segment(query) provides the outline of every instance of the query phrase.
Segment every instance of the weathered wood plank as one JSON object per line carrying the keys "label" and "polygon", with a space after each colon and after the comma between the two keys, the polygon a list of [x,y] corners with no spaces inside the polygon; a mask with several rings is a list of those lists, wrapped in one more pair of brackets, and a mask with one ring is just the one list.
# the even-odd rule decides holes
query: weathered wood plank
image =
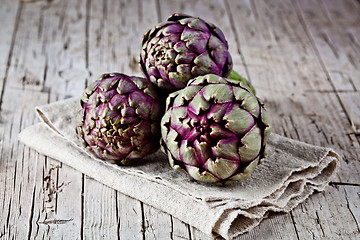
{"label": "weathered wood plank", "polygon": [[[320,62],[322,62],[324,71],[327,75],[330,84],[332,84],[339,102],[344,113],[347,121],[339,124],[347,128],[340,132],[347,135],[338,142],[347,146],[351,149],[354,144],[359,145],[353,142],[353,137],[348,133],[356,133],[353,128],[357,129],[358,125],[358,121],[353,119],[359,118],[358,112],[359,104],[357,100],[359,81],[356,81],[360,75],[359,67],[354,63],[360,61],[359,57],[360,49],[355,36],[359,36],[360,28],[357,23],[359,19],[359,15],[354,13],[360,8],[359,3],[355,1],[345,1],[341,4],[337,3],[329,3],[324,5],[324,2],[316,2],[309,0],[304,1],[296,1],[294,5],[298,12],[299,18],[303,23],[304,28],[312,41]],[[353,176],[359,176],[359,153],[359,149],[352,151],[344,151],[344,157],[347,165],[343,165],[343,171],[348,174],[339,174],[342,181],[355,183],[360,181],[357,178],[353,179]],[[356,171],[350,175],[348,173]],[[342,85],[343,81],[346,84]],[[346,138],[350,139],[347,142]]]}
{"label": "weathered wood plank", "polygon": [[[334,82],[340,91],[344,88],[341,84],[336,84],[336,77],[331,76],[335,73],[341,73],[353,88],[352,90],[358,89],[359,85],[358,81],[356,81],[359,73],[358,67],[360,46],[358,37],[360,32],[360,28],[357,23],[359,22],[359,15],[354,13],[358,11],[360,4],[355,1],[343,1],[341,5],[335,2],[327,1],[322,2],[320,1],[304,0],[306,1],[297,1],[296,4],[300,10],[300,14],[304,21],[305,26],[308,30],[310,35],[313,40],[321,59],[324,63],[326,69]],[[353,8],[345,7],[350,4],[355,6]]]}
{"label": "weathered wood plank", "polygon": [[[358,113],[358,104],[357,97],[360,84],[358,80],[360,76],[359,64],[360,60],[360,46],[359,41],[360,29],[359,25],[360,19],[358,12],[360,11],[360,4],[356,1],[344,1],[340,4],[335,1],[327,1],[314,4],[312,1],[306,1],[302,2],[298,2],[305,24],[314,40],[315,45],[319,53],[319,57],[324,63],[326,69],[336,89],[339,93],[339,96],[346,112],[349,122],[355,124],[355,127],[360,126],[357,120],[360,116]],[[319,9],[324,9],[319,16],[320,20],[308,16]],[[351,98],[353,101],[346,101]]]}
{"label": "weathered wood plank", "polygon": [[[197,229],[193,227],[190,227],[191,233],[191,238],[188,239],[197,240],[213,240],[214,238],[214,237],[206,235],[206,234]],[[221,240],[219,239],[224,239],[220,237],[216,238],[215,239]]]}
{"label": "weathered wood plank", "polygon": [[148,240],[153,239],[153,240],[160,239],[171,239],[172,235],[171,218],[171,216],[159,210],[144,204],[143,206],[144,228],[144,239]]}
{"label": "weathered wood plank", "polygon": [[142,76],[138,62],[140,53],[142,36],[157,23],[155,2],[151,1],[133,1],[129,0],[115,1],[91,1],[89,14],[88,49],[89,69],[93,75],[92,80],[104,73],[111,72],[121,72],[130,75],[137,75]]}
{"label": "weathered wood plank", "polygon": [[337,186],[328,188],[326,192],[316,194],[307,200],[292,212],[297,230],[300,239],[334,239],[338,238],[345,239],[355,239],[360,235],[359,222],[359,208],[360,198],[359,194],[360,188],[357,186]]}
{"label": "weathered wood plank", "polygon": [[[25,87],[26,89],[46,92],[61,95],[62,98],[81,94],[84,87],[85,79],[88,75],[85,66],[85,41],[83,36],[85,36],[85,11],[81,6],[85,4],[84,0],[68,2],[66,1],[38,2],[24,3],[21,19],[22,21],[20,25],[14,47],[10,70],[9,74],[13,74],[12,79],[8,84],[14,88]],[[79,41],[79,34],[81,38]]]}
{"label": "weathered wood plank", "polygon": [[[75,55],[77,44],[70,44],[64,49],[62,45],[64,39],[76,42],[74,31],[81,33],[81,29],[85,29],[85,21],[81,18],[64,17],[65,11],[77,16],[73,9],[82,10],[75,1],[70,3],[59,1],[43,2],[23,3],[16,37],[13,41],[13,48],[8,71],[8,80],[4,86],[3,104],[1,113],[3,118],[1,125],[2,134],[7,141],[7,147],[2,143],[3,151],[10,151],[7,157],[2,154],[2,168],[6,173],[5,180],[1,174],[1,182],[6,182],[5,195],[2,208],[7,210],[8,219],[1,217],[0,224],[7,239],[46,238],[53,236],[57,238],[76,238],[80,237],[81,221],[81,179],[82,174],[66,166],[62,166],[59,162],[41,156],[18,143],[17,136],[20,130],[38,121],[34,111],[34,106],[48,103],[50,99],[61,99],[85,85],[78,80],[73,86],[67,81],[63,81],[56,78],[60,67],[67,65],[66,69],[71,69],[73,59],[68,54]],[[52,95],[51,92],[57,93]]]}
{"label": "weathered wood plank", "polygon": [[341,1],[331,0],[327,0],[325,1],[321,1],[321,2],[326,8],[330,18],[331,18],[333,23],[346,25],[349,27],[358,25],[360,18],[359,14],[360,8],[360,3],[356,0],[345,0]]}
{"label": "weathered wood plank", "polygon": [[291,214],[281,214],[271,213],[269,218],[263,221],[255,228],[249,232],[239,236],[234,239],[236,240],[240,240],[261,239],[297,239],[297,234],[295,233],[296,229],[293,225]]}
{"label": "weathered wood plank", "polygon": [[[37,31],[38,42],[34,38],[34,42],[42,43],[31,48],[33,55],[41,60],[43,69],[37,79],[42,83],[36,89],[48,94],[48,103],[61,99],[76,95],[82,92],[87,74],[85,67],[85,40],[79,41],[77,35],[85,35],[85,9],[81,7],[85,4],[85,1],[80,1],[64,2],[59,1],[48,3],[38,8],[32,3],[28,5],[32,12],[40,9],[38,14],[39,18],[39,23]],[[34,207],[34,211],[41,211],[40,217],[42,224],[38,224],[39,220],[33,223],[40,227],[35,234],[33,231],[30,236],[62,238],[68,239],[81,238],[83,231],[83,198],[82,194],[83,190],[83,182],[82,174],[75,170],[54,160],[48,160],[59,166],[53,174],[48,177],[43,177],[45,184],[39,189],[44,195],[39,197],[38,202],[46,201],[44,206],[51,205],[44,209]],[[25,72],[28,73],[33,66],[37,67],[35,63],[28,61],[24,63]],[[54,203],[47,203],[48,199],[46,193],[50,191],[53,195]],[[52,182],[56,182],[54,192],[51,187]]]}
{"label": "weathered wood plank", "polygon": [[[37,160],[36,175],[36,179],[34,183],[34,193],[32,201],[32,207],[28,237],[34,239],[50,239],[54,238],[59,239],[63,238],[70,239],[80,238],[81,226],[81,178],[78,177],[78,173],[75,170],[63,165],[59,162],[40,155]],[[65,166],[65,170],[61,169]]]}
{"label": "weathered wood plank", "polygon": [[359,65],[358,67],[360,48],[359,41],[360,27],[358,23],[360,19],[358,12],[360,8],[360,4],[356,1],[344,1],[340,2],[332,1],[297,1],[296,4],[300,10],[300,14],[304,21],[305,26],[313,40],[319,55],[320,59],[324,62],[324,66],[336,88],[339,91],[355,91],[359,89],[360,82],[356,80],[359,76]]}
{"label": "weathered wood plank", "polygon": [[[17,237],[27,239],[28,233],[32,220],[32,211],[34,192],[35,173],[36,165],[39,155],[18,143],[17,138],[17,134],[22,127],[32,125],[36,114],[32,111],[24,111],[26,105],[30,107],[34,106],[35,102],[29,102],[25,104],[20,100],[13,99],[12,103],[5,101],[7,104],[2,109],[2,120],[0,125],[1,143],[0,178],[0,186],[2,190],[0,194],[0,235],[7,239],[15,238]],[[8,94],[18,94],[19,92],[13,91]],[[23,94],[29,96],[35,96],[31,93],[27,94]],[[45,99],[40,97],[39,99]]]}
{"label": "weathered wood plank", "polygon": [[352,216],[356,224],[357,231],[360,232],[360,186],[339,186],[338,188],[345,197],[346,202],[346,206],[348,210]]}
{"label": "weathered wood plank", "polygon": [[108,187],[101,184],[93,179],[89,177],[85,176],[84,183],[84,197],[82,209],[83,209],[83,239],[118,239],[119,235],[118,234],[119,225],[118,210],[116,198],[116,191]]}
{"label": "weathered wood plank", "polygon": [[360,133],[360,92],[350,92],[348,93],[339,93],[340,98],[342,102],[344,105],[344,107],[348,114],[351,122],[351,128],[352,131],[348,133],[353,133],[359,135]]}
{"label": "weathered wood plank", "polygon": [[[360,149],[357,131],[359,127],[359,103],[360,76],[358,64],[359,38],[358,17],[359,3],[355,1],[338,2],[278,1],[243,1],[238,4],[231,1],[196,1],[190,4],[185,1],[107,1],[82,0],[75,1],[57,1],[7,2],[0,6],[0,23],[4,19],[8,24],[1,29],[0,51],[7,54],[0,54],[0,77],[5,76],[0,127],[1,143],[0,178],[0,203],[0,238],[9,239],[43,238],[74,239],[93,236],[126,239],[213,239],[168,215],[114,191],[87,177],[83,178],[82,174],[56,161],[42,156],[18,143],[17,136],[19,131],[37,121],[33,110],[34,106],[80,94],[88,82],[92,81],[103,72],[116,71],[132,74],[141,75],[137,63],[142,34],[158,22],[174,12],[183,12],[199,16],[214,23],[223,29],[228,39],[235,64],[235,69],[250,78],[275,118],[273,124],[277,133],[319,145],[330,146],[343,153],[345,162],[337,182],[358,183]],[[236,239],[258,239],[335,238],[355,238],[359,232],[359,186],[338,186],[324,193],[316,194],[290,214],[273,215],[249,233]],[[13,28],[19,29],[14,36]],[[16,13],[20,21],[16,24]],[[311,34],[305,34],[308,27]]]}
{"label": "weathered wood plank", "polygon": [[[59,162],[50,160],[25,147],[17,141],[17,135],[20,130],[34,123],[37,118],[33,109],[37,105],[46,103],[48,99],[47,94],[31,91],[21,91],[9,89],[5,93],[5,97],[8,94],[15,97],[2,109],[11,115],[11,119],[6,119],[2,125],[6,130],[4,137],[3,148],[1,156],[1,172],[5,170],[5,174],[0,175],[2,187],[4,194],[1,208],[3,209],[0,220],[2,232],[7,239],[16,238],[24,239],[32,236],[33,238],[49,235],[67,237],[72,237],[76,236],[76,231],[65,231],[65,229],[69,230],[71,225],[75,229],[79,229],[81,219],[80,212],[80,201],[76,205],[76,196],[80,199],[80,192],[75,189],[72,191],[66,191],[66,189],[81,186],[81,181],[77,183],[77,172],[64,165],[64,172],[59,171]],[[13,109],[19,109],[19,110],[11,112],[8,108]],[[31,101],[24,102],[24,99],[34,99]],[[24,98],[15,98],[20,94]],[[65,189],[66,195],[60,194]],[[7,217],[5,219],[2,214]]]}
{"label": "weathered wood plank", "polygon": [[7,74],[9,66],[9,61],[11,60],[15,37],[17,33],[17,30],[22,9],[22,4],[18,1],[10,1],[2,1],[0,5],[0,22],[2,26],[0,30],[0,34],[2,37],[0,41],[0,75],[1,79],[0,92],[2,92],[3,86],[7,79]]}
{"label": "weathered wood plank", "polygon": [[170,216],[171,218],[171,228],[172,226],[171,235],[171,239],[178,240],[182,240],[189,239],[191,233],[190,231],[190,227],[189,225],[174,217]]}
{"label": "weathered wood plank", "polygon": [[118,218],[120,222],[119,233],[120,239],[143,239],[144,226],[143,221],[142,203],[140,201],[136,200],[118,192],[117,193],[117,200]]}

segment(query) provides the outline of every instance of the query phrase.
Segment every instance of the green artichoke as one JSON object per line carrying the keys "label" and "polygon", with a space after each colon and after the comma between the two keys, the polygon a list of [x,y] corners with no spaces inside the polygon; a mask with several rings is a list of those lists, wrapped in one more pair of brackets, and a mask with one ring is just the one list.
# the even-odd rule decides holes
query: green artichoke
{"label": "green artichoke", "polygon": [[210,73],[225,77],[229,76],[232,69],[232,60],[228,48],[228,44],[222,31],[214,25],[206,22],[200,18],[179,14],[174,14],[167,19],[167,21],[152,29],[145,34],[142,43],[142,50],[140,56],[140,62],[142,70],[145,76],[165,92],[172,92],[184,88],[189,80],[197,76],[205,75]]}
{"label": "green artichoke", "polygon": [[266,143],[271,131],[268,116],[261,101],[254,95],[248,85],[240,81],[223,78],[213,74],[209,74],[204,76],[200,76],[188,82],[185,88],[169,95],[166,102],[166,111],[161,121],[161,132],[162,136],[161,145],[163,150],[168,156],[171,165],[174,169],[186,171],[195,180],[206,182],[214,182],[224,184],[247,177],[264,158],[266,154]]}
{"label": "green artichoke", "polygon": [[132,160],[139,159],[158,150],[160,137],[160,121],[163,113],[157,91],[151,82],[144,78],[128,76],[119,73],[103,74],[99,79],[86,89],[81,98],[81,109],[78,113],[76,131],[77,135],[82,141],[85,147],[94,152],[99,158],[122,164],[127,164]]}

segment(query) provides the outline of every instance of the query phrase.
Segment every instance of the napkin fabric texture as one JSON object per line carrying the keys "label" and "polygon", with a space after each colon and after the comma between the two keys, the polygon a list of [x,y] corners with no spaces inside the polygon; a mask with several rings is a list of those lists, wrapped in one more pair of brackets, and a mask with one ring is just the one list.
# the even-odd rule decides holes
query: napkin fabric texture
{"label": "napkin fabric texture", "polygon": [[211,184],[198,183],[185,174],[174,170],[170,167],[166,155],[159,151],[154,154],[150,155],[133,166],[120,166],[101,160],[84,148],[75,133],[75,118],[80,106],[79,99],[69,99],[36,108],[37,113],[43,122],[29,127],[22,131],[19,135],[19,140],[40,153],[60,161],[120,192],[170,214],[184,222],[189,224],[210,235],[218,234],[225,238],[230,239],[255,227],[271,212],[288,212],[306,199],[315,191],[323,191],[326,186],[336,173],[340,160],[340,156],[331,149],[311,145],[280,136],[276,134],[272,134],[269,140],[268,155],[263,163],[258,166],[249,178],[224,187]]}

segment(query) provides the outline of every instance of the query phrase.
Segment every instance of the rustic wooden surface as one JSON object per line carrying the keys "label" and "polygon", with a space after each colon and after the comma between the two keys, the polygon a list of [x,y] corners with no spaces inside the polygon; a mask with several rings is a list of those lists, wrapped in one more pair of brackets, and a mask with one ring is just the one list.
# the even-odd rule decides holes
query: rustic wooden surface
{"label": "rustic wooden surface", "polygon": [[102,73],[116,71],[137,75],[141,75],[137,64],[142,34],[174,12],[181,12],[201,17],[221,27],[228,39],[236,70],[251,80],[270,112],[276,133],[316,145],[332,147],[342,155],[341,170],[325,192],[315,194],[288,214],[273,214],[252,231],[235,239],[360,239],[360,17],[360,1],[356,0],[218,0],[150,0],[38,0],[1,0],[0,9],[0,136],[0,239],[199,239],[212,239],[199,231],[171,216],[109,188],[57,161],[41,155],[18,142],[17,135],[23,129],[39,121],[34,112],[34,107],[81,94],[84,88]]}

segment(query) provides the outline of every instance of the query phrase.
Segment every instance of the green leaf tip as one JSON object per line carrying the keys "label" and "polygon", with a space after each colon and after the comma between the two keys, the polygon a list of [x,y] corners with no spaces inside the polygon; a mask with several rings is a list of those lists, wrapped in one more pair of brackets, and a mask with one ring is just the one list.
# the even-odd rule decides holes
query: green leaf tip
{"label": "green leaf tip", "polygon": [[255,89],[252,84],[238,73],[234,70],[233,69],[228,77],[228,79],[231,79],[240,81],[249,86],[253,94],[256,96],[256,92]]}

